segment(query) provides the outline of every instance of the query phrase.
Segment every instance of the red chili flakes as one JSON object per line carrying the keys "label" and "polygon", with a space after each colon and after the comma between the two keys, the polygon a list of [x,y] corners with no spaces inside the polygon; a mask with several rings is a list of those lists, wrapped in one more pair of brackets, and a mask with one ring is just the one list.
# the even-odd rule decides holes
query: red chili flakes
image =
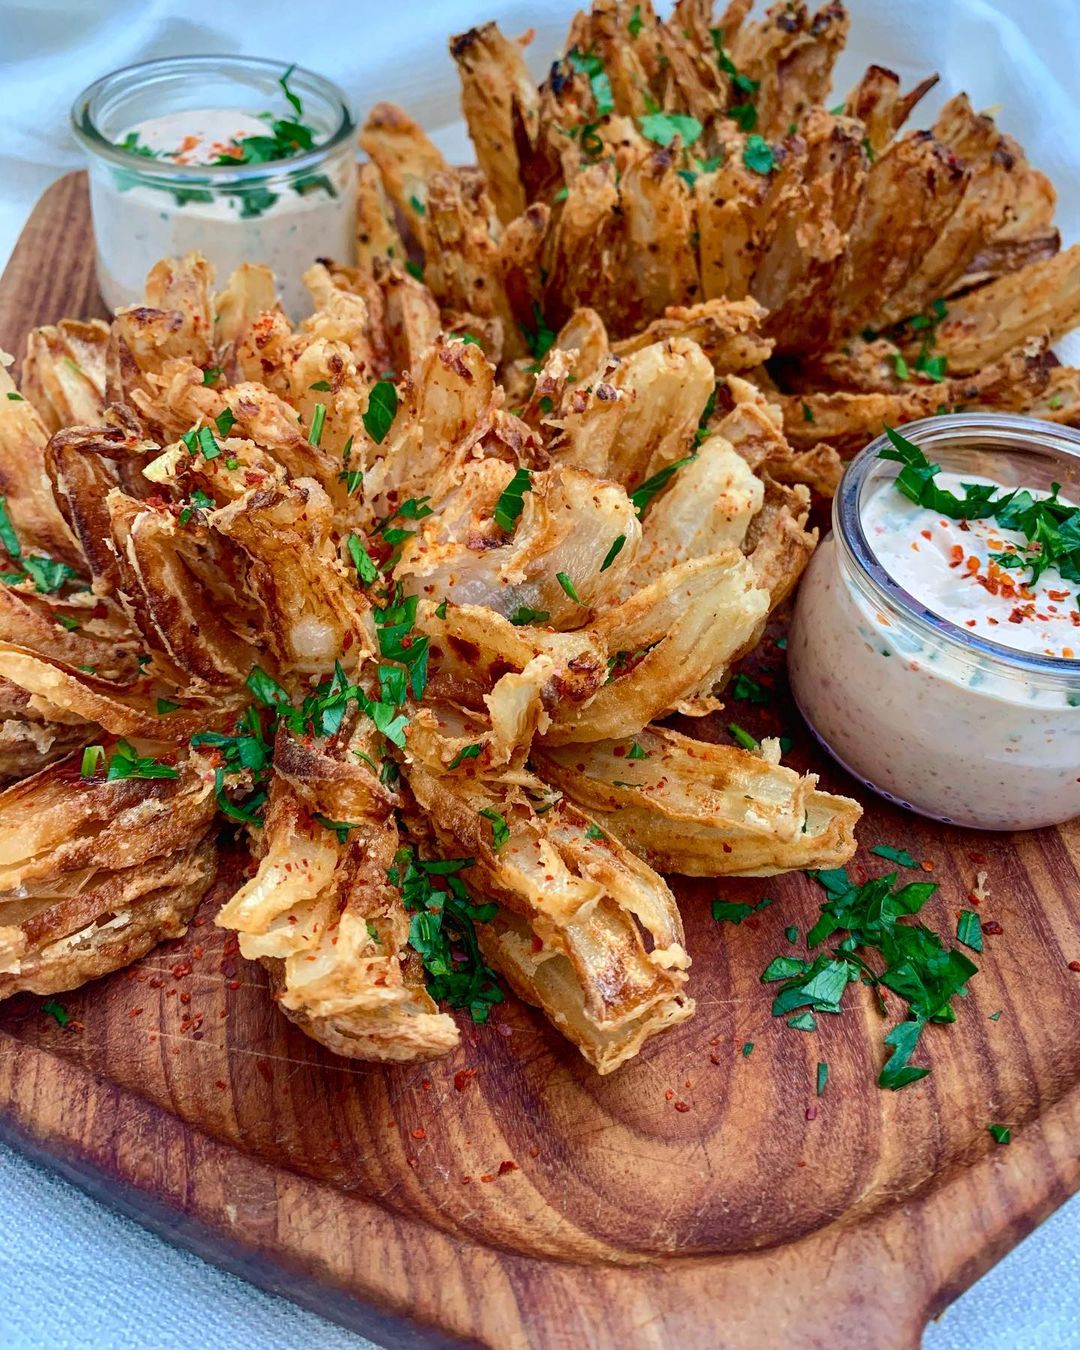
{"label": "red chili flakes", "polygon": [[466,1175],[461,1178],[461,1184],[464,1185],[470,1184],[472,1181],[472,1176]]}
{"label": "red chili flakes", "polygon": [[414,1128],[411,1133],[413,1138],[417,1140],[425,1140],[427,1136],[426,1131],[423,1127]]}
{"label": "red chili flakes", "polygon": [[981,926],[983,934],[990,935],[1000,935],[1004,931],[1001,924],[997,921],[983,922]]}
{"label": "red chili flakes", "polygon": [[179,995],[180,1004],[188,1005],[191,1001],[191,994],[187,992],[184,992]]}
{"label": "red chili flakes", "polygon": [[219,1079],[215,1081],[215,1085],[219,1090],[224,1091],[227,1089],[227,1084],[225,1080]]}
{"label": "red chili flakes", "polygon": [[489,1183],[495,1179],[495,1174],[489,1173],[480,1175],[480,1181],[484,1183]]}
{"label": "red chili flakes", "polygon": [[665,1101],[671,1101],[674,1097],[674,1091],[671,1089],[666,1089],[664,1095]]}
{"label": "red chili flakes", "polygon": [[465,1090],[476,1075],[477,1070],[473,1068],[466,1068],[456,1072],[453,1081],[455,1089],[461,1093]]}
{"label": "red chili flakes", "polygon": [[805,1119],[808,1121],[812,1121],[817,1118],[818,1110],[815,1105],[807,1106],[805,1113]]}
{"label": "red chili flakes", "polygon": [[709,1057],[712,1064],[717,1065],[721,1065],[721,1059],[715,1052],[711,1052]]}
{"label": "red chili flakes", "polygon": [[920,861],[920,868],[926,872],[933,872],[935,865],[932,861],[926,860]]}
{"label": "red chili flakes", "polygon": [[513,1160],[508,1159],[500,1163],[498,1171],[498,1175],[504,1175],[519,1170],[519,1165]]}
{"label": "red chili flakes", "polygon": [[144,1011],[143,1006],[138,1008],[133,1008],[129,1010],[129,1018],[133,1019],[141,1015]]}
{"label": "red chili flakes", "polygon": [[173,966],[171,973],[174,979],[179,980],[193,972],[193,962],[189,959],[179,962]]}
{"label": "red chili flakes", "polygon": [[422,1090],[429,1091],[432,1087],[432,1083],[430,1079],[424,1079],[421,1084]]}
{"label": "red chili flakes", "polygon": [[686,1113],[691,1110],[691,1106],[684,1101],[680,1100],[674,1103],[675,1110],[681,1113]]}
{"label": "red chili flakes", "polygon": [[1073,960],[1068,963],[1068,969],[1075,972],[1080,972],[1080,960]]}

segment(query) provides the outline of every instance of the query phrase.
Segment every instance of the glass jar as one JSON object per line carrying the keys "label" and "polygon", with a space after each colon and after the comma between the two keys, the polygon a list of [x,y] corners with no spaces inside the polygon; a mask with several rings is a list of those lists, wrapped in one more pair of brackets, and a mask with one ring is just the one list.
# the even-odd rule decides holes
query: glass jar
{"label": "glass jar", "polygon": [[[865,448],[848,467],[833,504],[832,531],[815,554],[800,588],[789,638],[789,673],[796,702],[818,740],[854,777],[893,802],[944,822],[985,829],[1026,829],[1058,823],[1080,814],[1080,660],[1033,654],[990,641],[938,615],[901,587],[881,564],[864,531],[863,510],[868,500],[901,466],[877,456],[889,443],[884,435]],[[1080,502],[1080,432],[1012,414],[968,413],[928,418],[903,427],[903,434],[943,469],[1048,493],[1057,481],[1065,501]]]}
{"label": "glass jar", "polygon": [[[272,61],[226,56],[191,56],[152,61],[122,69],[95,82],[80,95],[71,109],[74,132],[89,154],[90,193],[97,250],[97,275],[102,296],[111,309],[142,302],[146,274],[158,259],[199,251],[214,264],[220,286],[242,262],[264,263],[275,271],[286,312],[295,320],[312,308],[300,276],[318,257],[351,264],[355,257],[356,167],[354,119],[341,89],[316,74]],[[270,110],[280,118],[301,121],[315,133],[313,150],[262,163],[183,164],[122,145],[135,130],[152,119],[174,119],[178,145],[193,116],[229,112],[248,121]],[[288,89],[302,101],[302,116],[287,101],[280,79],[288,72]]]}

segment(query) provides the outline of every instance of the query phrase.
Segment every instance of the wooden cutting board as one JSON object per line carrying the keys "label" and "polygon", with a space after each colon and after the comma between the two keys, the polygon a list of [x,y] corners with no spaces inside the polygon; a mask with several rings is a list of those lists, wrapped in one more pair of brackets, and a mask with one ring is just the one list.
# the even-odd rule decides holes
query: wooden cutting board
{"label": "wooden cutting board", "polygon": [[[955,1026],[928,1030],[919,1057],[933,1074],[895,1095],[875,1087],[886,1028],[865,988],[849,989],[846,1012],[805,1035],[772,1018],[761,971],[817,914],[822,893],[801,874],[764,882],[680,883],[698,1014],[603,1080],[534,1011],[511,1000],[483,1029],[464,1021],[461,1050],[441,1063],[384,1069],[338,1060],[291,1027],[271,1005],[260,969],[239,959],[210,919],[230,880],[224,876],[185,939],[160,948],[134,968],[62,998],[74,1021],[63,1030],[26,996],[0,1006],[0,1135],[117,1208],[194,1251],[376,1339],[399,1345],[480,1344],[495,1347],[903,1347],[917,1344],[923,1325],[1080,1185],[1080,977],[1067,963],[1080,959],[1080,825],[1012,837],[948,830],[869,800],[860,841],[908,847],[942,885],[922,917],[948,937],[980,869],[990,878],[982,919],[997,922]],[[97,312],[85,177],[74,173],[50,188],[35,211],[0,285],[0,345],[18,351],[31,325]],[[776,700],[750,728],[795,731],[794,764],[821,770],[826,786],[853,791],[836,768],[815,759],[783,696],[780,672]],[[740,927],[711,920],[709,897],[776,900]],[[985,1127],[993,1121],[1013,1128],[1013,1144],[995,1146]],[[830,1065],[826,1092],[816,1096],[817,1063]],[[887,866],[861,851],[853,871]]]}

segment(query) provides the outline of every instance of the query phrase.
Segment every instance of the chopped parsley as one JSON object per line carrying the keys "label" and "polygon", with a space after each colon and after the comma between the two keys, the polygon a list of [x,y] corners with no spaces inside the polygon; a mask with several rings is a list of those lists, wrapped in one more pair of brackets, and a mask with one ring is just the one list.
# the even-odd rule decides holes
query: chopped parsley
{"label": "chopped parsley", "polygon": [[486,1023],[493,1005],[503,1001],[504,996],[480,951],[475,928],[476,922],[489,922],[497,912],[496,904],[474,905],[458,873],[474,865],[474,859],[422,860],[407,846],[398,852],[387,879],[400,888],[406,908],[411,914],[409,943],[421,958],[432,998],[456,1008],[466,1008],[475,1023]]}
{"label": "chopped parsley", "polygon": [[990,554],[991,560],[1008,569],[1030,570],[1030,583],[1035,584],[1046,570],[1054,567],[1065,581],[1080,583],[1080,507],[1069,506],[1059,500],[1060,485],[1055,483],[1048,498],[1035,498],[1026,488],[1000,492],[991,484],[964,484],[963,498],[938,486],[935,480],[941,466],[930,462],[920,448],[889,426],[885,428],[891,446],[879,452],[879,458],[895,461],[903,465],[895,480],[895,488],[912,501],[948,518],[972,520],[993,517],[1002,528],[1021,533],[1028,542],[1024,551]]}
{"label": "chopped parsley", "polygon": [[0,581],[14,585],[29,579],[33,581],[36,592],[46,594],[53,593],[59,590],[68,582],[80,579],[77,571],[66,563],[41,555],[23,555],[18,537],[9,515],[5,496],[0,493],[0,543],[10,559],[20,570],[16,572],[0,574]]}
{"label": "chopped parsley", "polygon": [[641,131],[645,138],[664,148],[670,146],[676,137],[680,138],[683,148],[687,148],[698,140],[703,131],[703,126],[697,118],[682,114],[653,111],[640,118],[639,123]]}
{"label": "chopped parsley", "polygon": [[323,827],[335,833],[338,843],[343,846],[347,843],[348,834],[352,829],[359,828],[357,823],[332,820],[321,814],[315,813],[312,818]]}
{"label": "chopped parsley", "polygon": [[[879,993],[886,988],[908,1004],[907,1018],[897,1023],[885,1037],[885,1045],[891,1052],[880,1073],[878,1085],[895,1090],[926,1076],[930,1070],[909,1063],[923,1029],[929,1022],[949,1023],[955,1020],[954,999],[963,994],[977,967],[957,949],[947,949],[936,934],[922,924],[907,922],[937,889],[936,882],[912,882],[894,889],[898,875],[894,872],[855,886],[843,868],[809,873],[827,891],[820,917],[806,937],[807,947],[816,948],[839,932],[847,933],[829,952],[821,952],[810,962],[787,956],[774,958],[761,977],[764,982],[783,982],[771,1008],[775,1017],[802,1008],[834,1014],[841,1012],[841,998],[848,984],[862,980]],[[871,964],[870,956],[878,957],[878,966]]]}
{"label": "chopped parsley", "polygon": [[158,716],[166,716],[178,710],[181,705],[174,701],[164,698],[159,697],[156,701],[156,711]]}
{"label": "chopped parsley", "polygon": [[734,698],[760,705],[769,703],[769,694],[762,684],[741,673],[735,676],[731,684],[731,691]]}
{"label": "chopped parsley", "polygon": [[407,669],[414,698],[421,699],[427,682],[429,638],[413,632],[418,604],[418,596],[401,597],[396,595],[393,603],[374,613],[381,655],[387,659],[397,661]]}
{"label": "chopped parsley", "polygon": [[550,617],[550,611],[534,609],[523,605],[515,608],[509,616],[509,621],[516,626],[522,626],[537,623],[545,623]]}
{"label": "chopped parsley", "polygon": [[981,953],[983,949],[983,940],[981,922],[978,914],[971,910],[964,909],[959,916],[957,927],[957,939],[960,943],[976,953]]}
{"label": "chopped parsley", "polygon": [[630,760],[643,760],[649,758],[649,754],[636,740],[632,745],[626,757]]}
{"label": "chopped parsley", "polygon": [[480,816],[490,821],[492,826],[492,843],[493,851],[497,853],[510,840],[510,829],[504,816],[493,808],[484,808],[479,811]]}
{"label": "chopped parsley", "polygon": [[739,902],[731,902],[721,899],[713,899],[711,908],[712,916],[716,922],[727,922],[738,925],[755,913],[770,906],[773,902],[771,897],[763,897],[756,905],[750,905]]}
{"label": "chopped parsley", "polygon": [[373,387],[369,396],[367,406],[362,416],[363,425],[368,434],[376,444],[381,444],[388,433],[396,415],[398,404],[397,390],[393,382],[382,378]]}
{"label": "chopped parsley", "polygon": [[816,1085],[816,1095],[820,1097],[823,1094],[828,1081],[829,1071],[829,1065],[825,1062],[818,1062],[817,1066]]}
{"label": "chopped parsley", "polygon": [[762,175],[766,175],[772,172],[775,167],[775,157],[772,147],[761,135],[755,133],[748,136],[742,154],[742,163],[751,171]]}
{"label": "chopped parsley", "polygon": [[477,758],[481,755],[483,748],[482,743],[475,743],[466,746],[459,750],[448,765],[448,770],[452,771],[458,767],[467,760]]}
{"label": "chopped parsley", "polygon": [[531,490],[531,471],[525,468],[518,468],[498,499],[493,514],[494,522],[508,534],[513,532],[524,505],[523,498],[525,492]]}
{"label": "chopped parsley", "polygon": [[98,744],[88,746],[84,749],[81,761],[80,776],[86,779],[93,778],[104,762],[105,754],[103,746]]}
{"label": "chopped parsley", "polygon": [[697,459],[696,453],[692,453],[671,463],[646,480],[630,494],[630,500],[639,518],[643,517],[656,494],[662,490],[678,470]]}
{"label": "chopped parsley", "polygon": [[585,833],[587,838],[594,841],[601,841],[606,840],[607,836],[595,823],[590,823],[586,829]]}
{"label": "chopped parsley", "polygon": [[311,445],[316,447],[320,444],[326,416],[326,405],[320,401],[315,407],[308,436],[308,440]]}
{"label": "chopped parsley", "polygon": [[643,25],[640,3],[634,5],[627,26],[628,31],[631,39],[636,39],[640,32]]}
{"label": "chopped parsley", "polygon": [[352,534],[347,539],[347,550],[359,576],[360,581],[365,585],[369,585],[378,579],[380,574],[377,566],[358,535]]}
{"label": "chopped parsley", "polygon": [[744,1043],[741,1053],[744,1058],[749,1058],[754,1049],[755,1043],[750,1041]]}
{"label": "chopped parsley", "polygon": [[918,868],[918,862],[908,851],[891,847],[887,845],[876,845],[871,848],[870,852],[885,859],[896,863],[907,868]]}
{"label": "chopped parsley", "polygon": [[60,1027],[66,1027],[71,1020],[71,1016],[59,1002],[53,999],[45,1002],[41,1005],[42,1013],[53,1018]]}
{"label": "chopped parsley", "polygon": [[1011,1129],[1001,1124],[991,1124],[987,1126],[988,1131],[998,1145],[1007,1145],[1011,1142],[1012,1136]]}
{"label": "chopped parsley", "polygon": [[611,84],[600,57],[592,52],[583,55],[575,48],[568,53],[568,59],[575,70],[587,75],[593,96],[598,117],[608,116],[616,110]]}
{"label": "chopped parsley", "polygon": [[556,577],[562,589],[571,600],[580,605],[582,603],[573,582],[567,573],[563,572],[558,572]]}
{"label": "chopped parsley", "polygon": [[532,303],[533,325],[531,329],[522,324],[522,331],[531,354],[536,362],[542,362],[555,342],[557,334],[548,325],[540,305],[536,300]]}
{"label": "chopped parsley", "polygon": [[727,728],[729,733],[739,746],[748,751],[756,751],[760,749],[760,743],[748,732],[737,723],[731,722]]}
{"label": "chopped parsley", "polygon": [[615,539],[603,561],[600,568],[600,572],[606,571],[613,563],[623,548],[626,542],[626,535],[619,535]]}
{"label": "chopped parsley", "polygon": [[152,757],[140,757],[128,741],[122,739],[117,741],[113,754],[109,760],[105,780],[110,781],[130,778],[143,779],[177,779],[180,775],[178,770]]}

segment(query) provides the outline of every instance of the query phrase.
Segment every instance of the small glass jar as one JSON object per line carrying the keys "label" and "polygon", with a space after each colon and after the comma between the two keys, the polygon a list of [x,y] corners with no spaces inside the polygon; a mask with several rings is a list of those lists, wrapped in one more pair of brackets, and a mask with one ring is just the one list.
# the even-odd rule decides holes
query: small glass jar
{"label": "small glass jar", "polygon": [[[97,275],[102,296],[111,309],[142,302],[146,274],[158,259],[198,251],[214,264],[220,286],[242,262],[262,263],[274,270],[285,309],[294,320],[312,308],[300,276],[319,257],[350,264],[355,258],[356,173],[355,122],[342,90],[314,73],[272,61],[226,56],[190,56],[153,61],[121,69],[89,86],[72,105],[72,125],[89,156],[90,190],[97,249]],[[234,112],[248,119],[276,109],[275,116],[301,121],[315,132],[313,150],[264,163],[182,164],[122,146],[132,131],[152,119],[175,118],[178,143],[183,137],[185,119],[206,110]],[[288,104],[280,80],[287,71],[289,90],[302,101],[302,117]]]}
{"label": "small glass jar", "polygon": [[[798,596],[787,648],[791,686],[800,710],[820,742],[845,768],[868,787],[901,806],[948,823],[986,829],[1027,829],[1059,823],[1080,814],[1080,660],[1032,654],[989,641],[938,615],[901,587],[882,566],[863,529],[863,509],[872,494],[898,473],[898,464],[877,457],[889,443],[884,435],[865,448],[848,467],[833,504],[832,531],[813,557]],[[1080,502],[1080,432],[1020,416],[972,413],[928,418],[905,426],[902,433],[943,469],[1048,493],[1056,481],[1066,501]]]}

